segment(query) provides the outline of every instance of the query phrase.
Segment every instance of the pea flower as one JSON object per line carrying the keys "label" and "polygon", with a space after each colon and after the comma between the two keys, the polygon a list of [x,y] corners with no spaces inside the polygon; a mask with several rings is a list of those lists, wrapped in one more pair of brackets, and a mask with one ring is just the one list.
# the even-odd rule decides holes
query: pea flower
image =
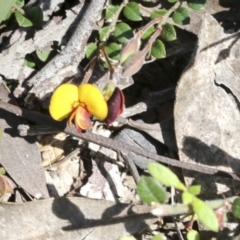
{"label": "pea flower", "polygon": [[[78,131],[86,130],[92,127],[91,116],[93,116],[101,121],[106,121],[108,126],[116,119],[118,115],[122,113],[124,104],[124,98],[122,92],[119,88],[115,88],[112,92],[110,90],[110,97],[105,98],[105,97],[97,87],[91,84],[86,83],[81,85],[77,86],[73,84],[63,84],[58,87],[54,92],[51,98],[49,109],[51,117],[57,121],[61,121],[66,118],[68,118],[68,123],[71,127],[72,121],[73,121]],[[121,96],[117,98],[117,97],[113,95]],[[113,108],[119,108],[117,110]],[[109,96],[109,90],[108,93]]]}

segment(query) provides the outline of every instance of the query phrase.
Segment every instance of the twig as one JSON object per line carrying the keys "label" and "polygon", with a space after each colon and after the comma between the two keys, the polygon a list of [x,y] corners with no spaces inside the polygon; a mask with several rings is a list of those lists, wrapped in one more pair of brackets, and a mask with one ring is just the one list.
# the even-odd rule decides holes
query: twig
{"label": "twig", "polygon": [[18,129],[17,129],[20,136],[24,137],[25,136],[33,136],[37,135],[52,134],[57,133],[60,131],[43,125],[30,126],[25,124],[20,124],[19,126],[18,124]]}
{"label": "twig", "polygon": [[[180,204],[172,205],[168,205],[164,204],[154,203],[152,207],[153,207],[151,213],[158,217],[171,216],[175,216],[179,215],[188,214],[192,213],[192,209],[190,205]],[[233,196],[225,199],[218,199],[209,201],[205,201],[205,202],[208,206],[214,210],[219,208],[225,204],[226,202],[231,203],[237,198],[237,196]]]}
{"label": "twig", "polygon": [[55,163],[45,167],[46,170],[52,170],[58,168],[58,167],[72,159],[74,157],[78,155],[80,150],[80,148],[77,148],[75,149],[71,152],[63,159]]}
{"label": "twig", "polygon": [[110,36],[111,33],[115,30],[116,24],[118,20],[120,14],[123,8],[127,5],[128,1],[129,0],[124,0],[120,5],[117,11],[113,16],[112,18],[113,18],[109,26],[109,30],[108,31],[104,37],[103,41],[107,41]]}
{"label": "twig", "polygon": [[161,28],[163,24],[165,24],[168,19],[173,12],[181,5],[181,1],[177,1],[168,11],[163,17],[162,21],[159,23],[158,27],[159,27]]}
{"label": "twig", "polygon": [[99,145],[113,150],[118,152],[127,150],[135,153],[136,154],[141,155],[145,157],[164,164],[188,170],[199,172],[206,174],[219,176],[236,180],[240,182],[240,178],[237,174],[230,172],[224,171],[204,166],[191,163],[183,162],[163,156],[158,155],[147,151],[141,148],[130,145],[124,142],[118,141],[101,136],[90,132],[80,133],[73,127],[66,126],[66,122],[57,122],[53,120],[50,116],[42,114],[38,112],[27,110],[11,104],[1,101],[0,102],[0,108],[4,110],[15,114],[23,117],[29,120],[42,124],[47,125],[53,128],[84,140],[90,142],[92,142]]}
{"label": "twig", "polygon": [[134,178],[136,185],[138,181],[139,181],[140,177],[136,166],[133,160],[129,157],[128,156],[128,151],[120,151],[120,158],[121,156],[128,167],[130,172],[131,173],[133,178]]}

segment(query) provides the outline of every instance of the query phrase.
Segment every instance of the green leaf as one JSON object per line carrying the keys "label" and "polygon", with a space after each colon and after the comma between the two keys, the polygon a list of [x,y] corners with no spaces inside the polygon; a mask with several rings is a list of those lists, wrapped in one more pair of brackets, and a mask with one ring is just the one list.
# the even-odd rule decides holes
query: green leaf
{"label": "green leaf", "polygon": [[12,15],[12,11],[9,11],[8,13],[3,20],[4,21],[8,20],[11,16]]}
{"label": "green leaf", "polygon": [[217,232],[219,231],[219,225],[218,220],[213,210],[203,201],[195,197],[193,197],[193,201],[192,204],[194,212],[197,216],[200,222],[207,228],[212,231]]}
{"label": "green leaf", "polygon": [[38,50],[36,52],[37,57],[43,62],[46,62],[48,59],[50,55],[51,51],[47,51],[43,52]]}
{"label": "green leaf", "polygon": [[105,61],[101,61],[101,64],[103,67],[108,69],[109,67],[108,63]]}
{"label": "green leaf", "polygon": [[142,40],[145,40],[149,38],[155,30],[154,26],[149,27],[146,31],[145,31],[141,37]]}
{"label": "green leaf", "polygon": [[143,202],[147,204],[151,204],[153,202],[162,203],[166,201],[167,197],[166,191],[165,190],[162,186],[156,179],[149,177],[142,177],[139,181],[137,185],[137,192]]}
{"label": "green leaf", "polygon": [[120,53],[122,48],[121,45],[114,43],[110,43],[106,48],[106,52],[109,57],[110,58],[114,60],[119,60],[120,58]]}
{"label": "green leaf", "polygon": [[187,189],[184,185],[174,173],[168,168],[163,165],[154,162],[150,162],[147,166],[149,171],[151,175],[161,183],[166,186],[171,187],[171,186],[181,190],[186,191]]}
{"label": "green leaf", "polygon": [[158,17],[163,16],[168,12],[166,9],[159,9],[161,10],[156,10],[152,11],[151,16],[150,14],[151,19],[154,19]]}
{"label": "green leaf", "polygon": [[108,20],[112,18],[114,14],[118,11],[119,7],[120,6],[115,5],[117,6],[112,6],[106,9],[105,15],[105,19]]}
{"label": "green leaf", "polygon": [[135,240],[137,239],[133,236],[122,236],[117,240]]}
{"label": "green leaf", "polygon": [[110,28],[109,26],[106,26],[102,28],[99,33],[99,37],[100,41],[105,41],[106,39],[105,38],[107,33],[109,32]]}
{"label": "green leaf", "polygon": [[42,9],[38,6],[34,7],[31,8],[31,9],[27,11],[27,16],[33,23],[35,27],[40,28],[42,27],[43,23],[43,13]]}
{"label": "green leaf", "polygon": [[163,235],[161,234],[157,234],[159,235],[155,235],[151,240],[163,240]]}
{"label": "green leaf", "polygon": [[157,39],[152,46],[151,51],[151,53],[154,57],[159,59],[167,57],[166,56],[166,52],[165,47],[162,41],[158,39]]}
{"label": "green leaf", "polygon": [[187,2],[188,6],[194,10],[200,10],[205,9],[206,5],[206,0],[187,0]]}
{"label": "green leaf", "polygon": [[33,24],[30,20],[25,17],[19,12],[15,12],[15,17],[19,25],[19,26],[24,27],[29,27],[33,26]]}
{"label": "green leaf", "polygon": [[174,22],[178,24],[185,25],[190,23],[190,15],[188,10],[186,10],[188,9],[184,7],[180,7],[174,12],[172,17]]}
{"label": "green leaf", "polygon": [[192,230],[188,231],[187,236],[187,240],[200,240],[200,238],[199,234],[196,230],[190,229]]}
{"label": "green leaf", "polygon": [[168,41],[172,41],[176,39],[176,32],[174,26],[168,23],[166,23],[166,24],[162,26],[162,31],[161,36],[164,40]]}
{"label": "green leaf", "polygon": [[129,20],[134,21],[141,21],[142,19],[140,13],[140,9],[139,5],[135,2],[131,2],[129,3],[124,7],[123,12],[124,16]]}
{"label": "green leaf", "polygon": [[186,191],[182,193],[182,200],[183,204],[190,204],[193,200],[194,195],[193,195],[187,191]]}
{"label": "green leaf", "polygon": [[89,43],[86,48],[86,57],[87,59],[91,59],[95,54],[96,56],[96,52],[98,48],[96,44],[94,43]]}
{"label": "green leaf", "polygon": [[35,63],[33,56],[31,54],[27,54],[25,57],[24,61],[24,65],[30,68],[34,68],[36,64]]}
{"label": "green leaf", "polygon": [[179,0],[168,0],[168,2],[173,3],[177,2]]}
{"label": "green leaf", "polygon": [[193,195],[197,196],[198,195],[200,194],[201,190],[201,185],[192,185],[194,186],[190,186],[187,191]]}
{"label": "green leaf", "polygon": [[114,36],[116,37],[119,42],[124,44],[128,42],[129,40],[129,39],[133,38],[134,35],[132,30],[130,26],[127,24],[122,22],[122,23],[117,24],[114,32]]}
{"label": "green leaf", "polygon": [[[6,174],[6,170],[3,167],[0,167],[0,175],[5,175]],[[0,130],[0,133],[1,133],[1,130]],[[0,138],[2,137],[0,136]],[[1,135],[1,134],[0,135]]]}
{"label": "green leaf", "polygon": [[232,208],[233,215],[237,218],[240,218],[240,198],[236,198],[233,203]]}
{"label": "green leaf", "polygon": [[15,4],[17,7],[21,8],[25,5],[25,1],[23,0],[17,0]]}
{"label": "green leaf", "polygon": [[17,1],[15,0],[7,0],[5,1],[0,1],[0,24],[3,20],[7,19],[7,15],[8,17],[10,10],[11,12],[11,9],[15,3]]}

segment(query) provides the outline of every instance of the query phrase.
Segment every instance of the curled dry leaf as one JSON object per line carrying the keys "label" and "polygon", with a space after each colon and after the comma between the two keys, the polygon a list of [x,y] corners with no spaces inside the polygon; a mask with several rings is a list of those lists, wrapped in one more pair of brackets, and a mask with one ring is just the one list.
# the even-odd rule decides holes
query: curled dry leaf
{"label": "curled dry leaf", "polygon": [[8,176],[0,175],[0,195],[4,195],[6,193],[13,193],[13,189],[17,186],[12,182],[12,180],[7,177]]}

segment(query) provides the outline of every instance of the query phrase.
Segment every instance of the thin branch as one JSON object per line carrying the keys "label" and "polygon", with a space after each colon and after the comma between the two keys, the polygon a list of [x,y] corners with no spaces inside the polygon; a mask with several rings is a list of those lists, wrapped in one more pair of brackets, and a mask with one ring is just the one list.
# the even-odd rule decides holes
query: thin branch
{"label": "thin branch", "polygon": [[77,132],[77,130],[66,125],[66,122],[57,122],[53,120],[50,116],[46,115],[36,112],[21,108],[17,106],[1,101],[0,102],[0,108],[4,110],[25,118],[32,121],[49,126],[53,128],[84,140],[90,142],[92,142],[99,145],[113,150],[118,152],[127,150],[134,153],[164,164],[184,169],[203,173],[211,175],[215,175],[240,181],[240,177],[234,173],[220,170],[211,168],[206,166],[199,165],[191,163],[181,162],[177,160],[155,154],[138,147],[127,144],[124,142],[111,139],[89,132],[81,133]]}

